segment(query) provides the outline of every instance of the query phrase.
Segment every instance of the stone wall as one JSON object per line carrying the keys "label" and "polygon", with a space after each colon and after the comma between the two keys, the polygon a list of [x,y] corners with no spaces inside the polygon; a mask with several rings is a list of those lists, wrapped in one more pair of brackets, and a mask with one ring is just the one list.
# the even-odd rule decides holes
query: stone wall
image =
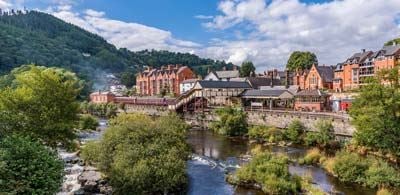
{"label": "stone wall", "polygon": [[[254,125],[261,125],[274,126],[280,128],[287,128],[290,123],[294,120],[299,120],[306,126],[308,130],[312,131],[316,131],[314,125],[318,119],[331,120],[334,127],[335,133],[336,135],[341,136],[351,137],[355,130],[355,128],[350,124],[350,120],[347,116],[333,115],[325,115],[317,113],[293,112],[280,112],[270,111],[266,112],[256,111],[247,111],[248,115],[248,120],[249,124]],[[194,126],[204,127],[208,127],[211,122],[218,119],[215,115],[211,113],[201,114],[203,113],[185,113],[184,117],[187,123]]]}
{"label": "stone wall", "polygon": [[145,105],[141,105],[127,104],[126,107],[126,112],[129,113],[142,113],[154,116],[161,116],[166,115],[171,111],[165,106],[159,106]]}

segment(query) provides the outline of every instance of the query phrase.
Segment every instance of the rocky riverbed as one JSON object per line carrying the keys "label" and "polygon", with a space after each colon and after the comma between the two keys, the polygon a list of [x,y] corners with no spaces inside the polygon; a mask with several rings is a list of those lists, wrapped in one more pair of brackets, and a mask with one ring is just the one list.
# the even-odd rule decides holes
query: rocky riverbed
{"label": "rocky riverbed", "polygon": [[[79,156],[79,151],[73,152],[68,152],[64,149],[59,149],[58,152],[60,157],[64,161],[65,165],[64,172],[65,172],[64,179],[61,189],[58,195],[77,195],[100,194],[106,194],[104,195],[112,194],[112,189],[111,187],[101,173],[94,167],[90,166],[86,166],[83,161]],[[82,147],[87,141],[100,139],[105,130],[107,126],[107,120],[101,120],[97,131],[83,132],[79,134],[79,140]]]}

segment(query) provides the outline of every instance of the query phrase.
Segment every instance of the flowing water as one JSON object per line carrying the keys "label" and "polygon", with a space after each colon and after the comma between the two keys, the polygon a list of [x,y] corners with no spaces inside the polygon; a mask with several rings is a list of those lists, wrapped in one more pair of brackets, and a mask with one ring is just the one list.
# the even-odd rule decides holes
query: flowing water
{"label": "flowing water", "polygon": [[[195,154],[193,158],[188,162],[189,186],[188,193],[192,195],[223,195],[227,194],[248,195],[253,195],[264,194],[260,191],[231,186],[225,182],[225,176],[226,168],[234,167],[233,163],[225,162],[228,161],[236,161],[237,164],[243,164],[246,160],[246,156],[255,144],[249,144],[248,140],[228,138],[214,134],[210,131],[198,130],[191,130],[188,135],[188,142],[192,147]],[[303,176],[311,176],[316,186],[328,193],[334,193],[350,195],[374,195],[377,190],[361,187],[363,186],[345,184],[340,182],[335,178],[330,176],[321,168],[311,166],[289,165],[289,171],[293,174],[297,174]],[[265,149],[275,153],[282,153],[286,154],[291,158],[297,158],[305,155],[306,149],[303,148],[271,146],[266,146]]]}

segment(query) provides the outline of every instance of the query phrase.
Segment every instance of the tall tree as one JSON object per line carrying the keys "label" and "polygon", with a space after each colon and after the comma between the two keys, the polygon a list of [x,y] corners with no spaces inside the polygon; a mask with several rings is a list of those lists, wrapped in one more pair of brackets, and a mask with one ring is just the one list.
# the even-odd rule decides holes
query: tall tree
{"label": "tall tree", "polygon": [[294,71],[298,69],[303,70],[311,68],[312,65],[314,64],[318,64],[318,62],[317,58],[315,54],[308,51],[302,52],[304,51],[294,51],[290,56],[287,63],[286,68],[291,71]]}
{"label": "tall tree", "polygon": [[76,100],[82,85],[74,74],[63,69],[39,67],[31,65],[21,68],[25,71],[15,71],[19,73],[14,75],[15,79],[10,83],[13,83],[0,91],[0,134],[12,134],[17,133],[31,136],[39,139],[51,146],[55,146],[59,143],[69,144],[74,139],[75,135],[73,131],[74,124],[78,119],[77,114],[79,110],[79,105]]}
{"label": "tall tree", "polygon": [[378,73],[378,76],[370,81],[369,85],[364,86],[361,90],[361,92],[354,102],[350,110],[350,114],[353,119],[353,123],[357,130],[355,133],[354,138],[357,144],[395,153],[400,157],[400,147],[399,149],[400,141],[399,139],[400,135],[400,92],[398,68],[395,68],[390,70],[384,70]]}
{"label": "tall tree", "polygon": [[240,76],[243,77],[247,77],[252,76],[252,73],[254,73],[256,69],[252,62],[250,61],[247,61],[243,62],[240,68]]}

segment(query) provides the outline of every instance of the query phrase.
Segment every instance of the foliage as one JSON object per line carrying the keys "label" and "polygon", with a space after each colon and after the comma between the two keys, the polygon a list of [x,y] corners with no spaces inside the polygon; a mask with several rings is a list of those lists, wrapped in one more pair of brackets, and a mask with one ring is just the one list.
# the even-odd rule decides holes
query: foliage
{"label": "foliage", "polygon": [[14,78],[8,86],[0,90],[0,130],[1,134],[9,134],[16,133],[28,135],[40,139],[51,146],[56,146],[57,143],[62,143],[68,145],[75,137],[73,130],[74,125],[78,118],[79,105],[76,100],[80,90],[81,86],[75,74],[62,69],[39,67],[31,65],[14,70],[16,74],[11,74]]}
{"label": "foliage", "polygon": [[308,51],[303,52],[301,51],[294,51],[290,56],[287,63],[286,68],[291,71],[294,71],[298,69],[300,70],[304,70],[309,69],[311,68],[313,64],[318,64],[318,62],[317,58],[315,54]]}
{"label": "foliage", "polygon": [[242,110],[237,108],[231,107],[225,107],[223,108],[218,109],[215,111],[219,119],[219,120],[212,122],[211,127],[211,129],[218,133],[222,135],[233,136],[238,136],[246,134],[248,130],[247,117],[246,113]]}
{"label": "foliage", "polygon": [[245,61],[247,62],[243,62],[240,68],[240,71],[239,72],[241,77],[247,77],[254,76],[253,73],[254,73],[256,69],[252,62],[250,61]]}
{"label": "foliage", "polygon": [[399,43],[400,45],[400,38],[396,38],[396,39],[391,40],[385,43],[384,45],[386,46],[390,46],[394,44],[398,45]]}
{"label": "foliage", "polygon": [[380,188],[377,192],[376,195],[393,195],[388,189],[384,188]]}
{"label": "foliage", "polygon": [[286,131],[285,132],[285,138],[289,141],[291,141],[295,143],[300,143],[302,142],[304,131],[305,133],[305,128],[301,121],[297,120],[293,120],[289,125]]}
{"label": "foliage", "polygon": [[400,157],[400,140],[397,138],[400,137],[400,116],[399,112],[400,108],[400,88],[399,83],[398,68],[394,68],[391,70],[382,70],[375,79],[369,81],[369,84],[364,86],[361,90],[361,92],[358,97],[354,101],[350,110],[350,115],[353,119],[352,121],[357,130],[354,135],[354,139],[358,145],[365,146],[392,153]]}
{"label": "foliage", "polygon": [[335,162],[333,167],[333,171],[335,175],[339,178],[340,181],[347,182],[351,182],[362,183],[364,180],[365,176],[365,172],[368,168],[368,162],[360,156],[354,153],[349,153],[344,151],[340,151],[342,152],[337,153],[335,158]]}
{"label": "foliage", "polygon": [[314,148],[309,150],[308,150],[306,155],[303,159],[304,164],[310,165],[314,164],[318,164],[320,161],[320,160],[323,156],[321,152],[318,148]]}
{"label": "foliage", "polygon": [[317,130],[317,132],[308,132],[307,131],[306,136],[304,139],[306,145],[311,146],[318,146],[322,148],[324,148],[328,146],[334,140],[333,127],[332,123],[330,121],[324,120],[319,120],[315,123],[315,127]]}
{"label": "foliage", "polygon": [[235,175],[237,179],[237,184],[241,185],[246,184],[256,183],[261,185],[264,192],[270,194],[294,194],[297,192],[299,192],[301,187],[300,180],[294,176],[290,176],[288,165],[288,158],[284,156],[278,156],[265,152],[256,155],[250,162],[241,168],[237,170]]}
{"label": "foliage", "polygon": [[110,121],[110,126],[100,141],[96,142],[92,142],[84,147],[82,153],[83,158],[95,165],[104,173],[109,177],[115,194],[159,194],[171,192],[177,190],[187,182],[186,173],[186,161],[190,153],[189,147],[186,142],[186,132],[187,126],[178,116],[174,115],[165,116],[154,119],[149,116],[141,114],[122,114]]}
{"label": "foliage", "polygon": [[254,139],[260,139],[267,142],[273,143],[278,142],[283,140],[283,136],[281,130],[280,130],[275,127],[269,127],[261,125],[257,125],[250,128],[248,132],[249,138]]}
{"label": "foliage", "polygon": [[133,70],[131,71],[122,72],[120,76],[121,84],[125,85],[127,88],[131,88],[134,84],[135,86],[136,80],[136,76],[134,71]]}
{"label": "foliage", "polygon": [[98,103],[86,102],[86,101],[81,103],[80,108],[82,113],[89,114],[100,117],[104,117],[111,118],[116,116],[117,115],[118,107],[120,107],[116,104],[112,103]]}
{"label": "foliage", "polygon": [[98,119],[90,115],[86,114],[85,115],[81,115],[80,118],[79,125],[79,129],[84,130],[96,130],[97,127],[99,123]]}
{"label": "foliage", "polygon": [[0,139],[0,194],[55,194],[61,185],[63,176],[63,162],[59,160],[57,154],[53,151],[37,142],[27,137],[19,137],[14,135]]}
{"label": "foliage", "polygon": [[370,159],[371,163],[368,169],[365,173],[366,178],[365,179],[365,183],[367,186],[374,187],[396,186],[400,186],[400,173],[395,169],[387,163],[381,160],[374,160]]}

